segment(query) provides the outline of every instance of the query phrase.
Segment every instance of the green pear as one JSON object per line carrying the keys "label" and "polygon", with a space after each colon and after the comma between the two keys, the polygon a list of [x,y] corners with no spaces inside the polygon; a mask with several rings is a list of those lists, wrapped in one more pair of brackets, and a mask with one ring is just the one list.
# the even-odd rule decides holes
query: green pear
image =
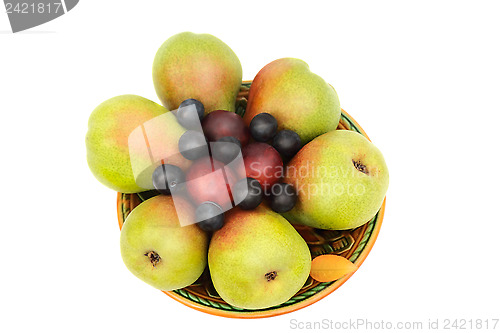
{"label": "green pear", "polygon": [[287,166],[284,182],[294,185],[298,193],[298,201],[292,210],[283,214],[289,221],[321,229],[341,230],[355,228],[369,221],[379,210],[383,202],[389,183],[389,176],[388,169],[383,156],[379,149],[362,135],[352,131],[338,130],[324,134],[318,137],[302,148]]}
{"label": "green pear", "polygon": [[116,191],[126,193],[134,193],[153,188],[151,179],[154,168],[162,159],[185,170],[191,163],[180,155],[178,149],[178,140],[186,130],[176,122],[174,115],[165,108],[145,98],[134,95],[123,95],[109,99],[98,106],[90,115],[86,137],[87,159],[89,167],[96,178],[105,185]]}
{"label": "green pear", "polygon": [[311,72],[308,65],[302,60],[291,58],[282,58],[274,61],[264,67],[257,75],[253,81],[249,92],[248,103],[244,117],[245,123],[249,125],[254,116],[264,112],[272,114],[277,120],[279,130],[286,129],[294,131],[300,136],[303,144],[320,135],[336,129],[339,122],[341,112],[340,103],[336,91],[319,76]]}
{"label": "green pear", "polygon": [[[160,195],[147,200],[135,208],[126,219],[121,232],[120,242],[122,258],[127,268],[138,278],[158,289],[166,291],[185,287],[196,281],[203,272],[207,262],[208,236],[194,224],[183,226],[179,224],[179,219],[190,219],[194,221],[193,210],[186,201],[176,198],[175,207],[171,196]],[[178,218],[177,214],[183,214]]]}
{"label": "green pear", "polygon": [[158,96],[164,106],[171,110],[177,109],[182,101],[192,98],[196,99],[203,103],[206,114],[215,110],[225,110],[234,112],[236,97],[242,84],[242,69],[241,64],[235,53],[227,45],[217,38],[208,34],[196,34],[189,32],[183,32],[169,38],[159,49],[156,54],[153,65],[153,81]]}
{"label": "green pear", "polygon": [[311,257],[308,246],[304,240],[298,233],[283,217],[261,204],[257,209],[247,211],[236,208],[226,213],[225,225],[213,234],[209,249],[208,260],[210,272],[215,289],[226,302],[234,306],[246,309],[261,309],[275,306],[287,301],[301,289],[309,275],[311,264]]}

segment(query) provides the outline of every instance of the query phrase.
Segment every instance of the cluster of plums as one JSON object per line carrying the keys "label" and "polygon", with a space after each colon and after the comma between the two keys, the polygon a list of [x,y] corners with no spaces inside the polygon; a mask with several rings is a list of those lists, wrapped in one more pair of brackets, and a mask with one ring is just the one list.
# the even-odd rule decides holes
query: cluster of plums
{"label": "cluster of plums", "polygon": [[[278,130],[278,122],[270,113],[260,113],[253,118],[248,129],[241,117],[233,112],[221,110],[213,111],[204,117],[205,109],[202,103],[194,99],[187,99],[181,103],[176,113],[178,123],[188,130],[179,138],[178,147],[181,156],[194,162],[185,174],[178,166],[163,163],[154,170],[152,179],[155,189],[164,195],[189,194],[196,204],[195,217],[199,227],[206,231],[216,231],[224,225],[224,208],[231,204],[231,200],[244,210],[255,209],[267,196],[270,208],[279,213],[287,212],[293,208],[297,200],[297,193],[292,185],[278,182],[283,173],[283,159],[291,159],[302,147],[300,138],[295,132],[288,130]],[[238,172],[238,167],[232,167],[241,152],[244,165],[243,174]],[[199,179],[203,176],[203,182],[192,180]],[[256,141],[250,143],[250,136]],[[234,184],[230,189],[229,184]]]}

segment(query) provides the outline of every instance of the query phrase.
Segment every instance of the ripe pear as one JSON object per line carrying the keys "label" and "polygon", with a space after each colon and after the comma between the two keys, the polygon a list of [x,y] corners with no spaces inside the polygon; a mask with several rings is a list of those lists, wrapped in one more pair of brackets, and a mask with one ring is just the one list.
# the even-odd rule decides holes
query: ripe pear
{"label": "ripe pear", "polygon": [[196,281],[203,272],[207,262],[208,236],[194,224],[181,227],[177,213],[182,215],[181,219],[190,219],[194,221],[194,210],[187,201],[176,198],[175,207],[171,196],[160,195],[147,200],[135,208],[126,219],[121,232],[120,242],[122,258],[127,268],[138,278],[158,289],[166,291],[185,287]]}
{"label": "ripe pear", "polygon": [[248,103],[244,117],[245,123],[249,125],[254,116],[263,112],[272,114],[278,121],[278,130],[286,129],[294,131],[300,136],[303,144],[320,135],[337,128],[341,112],[340,103],[336,91],[319,76],[311,72],[308,65],[302,60],[291,58],[283,58],[274,61],[264,67],[257,75],[253,81],[249,92]]}
{"label": "ripe pear", "polygon": [[145,98],[134,95],[123,95],[109,99],[98,106],[90,115],[86,137],[87,159],[89,167],[96,178],[105,185],[116,191],[126,193],[134,193],[153,188],[151,179],[154,168],[163,158],[185,170],[191,162],[183,158],[178,151],[178,140],[185,131],[177,122],[174,115],[165,108]]}
{"label": "ripe pear", "polygon": [[340,230],[355,228],[369,221],[379,210],[383,202],[389,183],[389,176],[388,169],[383,156],[379,149],[362,135],[352,131],[336,130],[319,136],[301,149],[288,165],[284,181],[295,186],[298,193],[298,201],[292,210],[283,214],[289,221],[321,229]]}
{"label": "ripe pear", "polygon": [[156,54],[153,65],[153,81],[158,96],[164,106],[171,110],[177,109],[182,101],[193,98],[202,102],[205,108],[205,114],[215,110],[235,111],[235,101],[242,82],[242,69],[241,64],[235,53],[227,45],[217,38],[208,34],[196,34],[189,32],[184,32],[173,36],[163,43]]}
{"label": "ripe pear", "polygon": [[311,265],[311,257],[309,249],[305,241],[291,225],[282,217],[262,204],[253,210],[243,210],[235,208],[226,213],[224,226],[213,234],[209,248],[208,261],[212,280],[215,288],[224,301],[234,306],[246,309],[261,309],[278,305],[288,300],[301,289],[308,277]]}

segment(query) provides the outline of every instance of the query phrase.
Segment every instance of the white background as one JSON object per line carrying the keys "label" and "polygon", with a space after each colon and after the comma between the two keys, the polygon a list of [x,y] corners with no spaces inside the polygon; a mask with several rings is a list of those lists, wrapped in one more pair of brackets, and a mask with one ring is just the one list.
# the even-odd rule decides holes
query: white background
{"label": "white background", "polygon": [[[63,17],[23,33],[11,34],[6,14],[0,13],[0,63],[1,161],[0,298],[0,332],[170,332],[174,331],[279,332],[291,330],[290,321],[347,321],[362,318],[373,321],[424,321],[424,328],[429,319],[483,319],[500,318],[500,294],[498,264],[500,228],[499,203],[500,172],[498,128],[500,107],[500,26],[498,1],[299,1],[108,1],[85,0]],[[120,257],[115,193],[95,180],[87,167],[84,141],[89,114],[102,100],[129,92],[157,101],[151,78],[152,61],[158,47],[172,34],[187,30],[214,34],[228,44],[238,55],[244,68],[244,79],[252,79],[265,64],[284,56],[301,58],[337,90],[343,108],[359,122],[384,154],[391,173],[386,214],[377,243],[361,268],[345,285],[323,300],[297,312],[273,318],[257,320],[224,319],[198,312],[178,303],[129,274]]]}

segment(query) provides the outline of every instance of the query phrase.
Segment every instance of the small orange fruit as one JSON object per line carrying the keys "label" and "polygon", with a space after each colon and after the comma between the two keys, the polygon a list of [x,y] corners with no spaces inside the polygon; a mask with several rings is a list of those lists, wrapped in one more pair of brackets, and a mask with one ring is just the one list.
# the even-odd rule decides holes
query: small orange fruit
{"label": "small orange fruit", "polygon": [[313,259],[311,265],[311,270],[310,274],[312,278],[320,282],[328,282],[336,280],[350,273],[354,272],[357,268],[357,266],[347,259],[341,256],[328,254],[330,255],[321,255]]}

